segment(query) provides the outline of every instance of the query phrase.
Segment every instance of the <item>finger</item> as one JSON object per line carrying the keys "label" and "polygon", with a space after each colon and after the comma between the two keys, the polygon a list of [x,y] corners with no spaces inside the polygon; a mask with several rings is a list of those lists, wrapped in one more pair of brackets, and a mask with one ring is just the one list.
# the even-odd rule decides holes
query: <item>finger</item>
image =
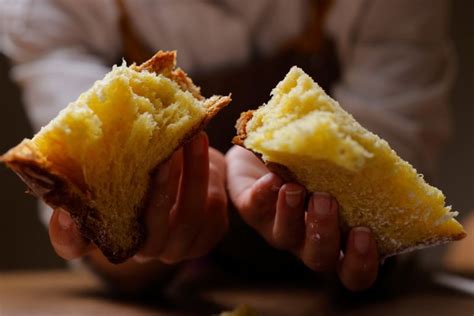
{"label": "finger", "polygon": [[243,192],[247,190],[260,178],[269,173],[268,169],[265,166],[254,154],[249,151],[238,146],[235,146],[229,150],[225,157],[228,166],[227,171],[227,177],[229,192],[229,194],[233,202],[237,205],[239,200],[238,197],[242,195]]}
{"label": "finger", "polygon": [[349,235],[346,251],[339,271],[339,277],[347,289],[354,291],[361,290],[369,288],[375,281],[378,271],[378,255],[376,247],[376,242],[369,228],[362,227],[357,227],[352,229]]}
{"label": "finger", "polygon": [[[253,166],[253,168],[245,168],[244,170],[240,170],[239,173],[243,172],[247,175],[251,175],[258,178],[268,173],[268,170],[263,163],[255,154],[248,150],[239,146],[234,146],[227,152],[226,157],[227,162],[242,164],[248,167]],[[236,169],[229,169],[229,173]]]}
{"label": "finger", "polygon": [[141,250],[135,255],[135,259],[141,262],[158,257],[167,241],[168,233],[169,215],[176,201],[182,166],[182,149],[173,155],[167,162],[160,166],[153,178],[152,186],[151,190],[152,194],[144,213],[144,218],[147,234],[147,238]]}
{"label": "finger", "polygon": [[222,238],[228,229],[228,221],[227,216],[223,216],[222,212],[217,212],[217,214],[212,218],[204,225],[202,226],[200,235],[199,233],[197,238],[190,248],[186,253],[186,259],[192,259],[200,257],[205,255],[211,251]]}
{"label": "finger", "polygon": [[290,250],[295,248],[301,244],[305,235],[305,212],[304,208],[305,190],[303,186],[297,184],[289,183],[284,185],[283,185],[279,192],[277,203],[276,212],[273,230],[273,245],[278,248]]}
{"label": "finger", "polygon": [[78,258],[84,256],[94,248],[92,244],[87,239],[83,238],[74,222],[68,212],[61,209],[55,209],[51,218],[49,226],[49,234],[52,245],[58,255],[64,259],[69,260]]}
{"label": "finger", "polygon": [[228,229],[227,202],[227,197],[224,184],[219,171],[210,164],[209,179],[208,193],[206,207],[204,217],[204,222],[199,233],[196,241],[192,245],[190,252],[190,258],[195,258],[203,255],[210,251],[215,244],[219,241]]}
{"label": "finger", "polygon": [[186,259],[193,259],[205,255],[211,250],[227,231],[228,227],[227,204],[227,196],[225,188],[225,182],[226,172],[225,174],[226,165],[224,157],[221,152],[209,147],[209,181],[207,199],[206,209],[204,217],[205,221],[197,235],[197,238],[186,253],[187,253]]}
{"label": "finger", "polygon": [[215,183],[221,180],[215,178],[211,172],[210,175],[210,181],[208,197],[206,208],[204,216],[205,221],[202,225],[195,241],[190,247],[188,259],[196,258],[206,254],[217,244],[228,230],[227,199],[225,189],[221,183]]}
{"label": "finger", "polygon": [[304,263],[310,268],[318,272],[329,271],[335,269],[339,257],[340,247],[340,236],[338,220],[338,208],[336,200],[332,198],[326,193],[314,193],[310,200],[306,221],[306,233],[304,245],[301,251],[300,256]]}
{"label": "finger", "polygon": [[179,261],[186,257],[189,250],[200,228],[202,217],[206,204],[208,186],[209,170],[208,140],[205,133],[200,133],[188,144],[184,146],[184,155],[183,172],[177,204],[171,213],[169,238],[165,249],[159,258],[170,263]]}
{"label": "finger", "polygon": [[276,208],[276,204],[281,186],[283,185],[283,180],[274,174],[272,173],[268,173],[253,183],[251,187],[242,193],[242,195],[238,197],[237,208],[241,216],[248,224],[259,232],[267,241],[272,242],[273,238],[273,230]]}

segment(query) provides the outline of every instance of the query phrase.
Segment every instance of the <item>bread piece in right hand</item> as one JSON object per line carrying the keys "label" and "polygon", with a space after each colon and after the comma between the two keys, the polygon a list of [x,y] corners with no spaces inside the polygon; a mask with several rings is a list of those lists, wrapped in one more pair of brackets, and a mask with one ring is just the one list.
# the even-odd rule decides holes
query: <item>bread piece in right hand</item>
{"label": "bread piece in right hand", "polygon": [[445,206],[445,197],[440,190],[426,183],[422,176],[407,162],[400,158],[390,147],[388,143],[364,128],[332,99],[305,73],[297,67],[293,67],[287,75],[272,92],[272,97],[270,101],[256,110],[243,113],[237,124],[237,135],[234,142],[256,153],[267,165],[273,171],[289,181],[295,181],[303,185],[311,192],[328,192],[336,198],[340,205],[340,220],[344,230],[358,226],[367,226],[374,232],[381,257],[386,257],[415,249],[463,238],[465,233],[461,225],[453,218],[457,213]]}

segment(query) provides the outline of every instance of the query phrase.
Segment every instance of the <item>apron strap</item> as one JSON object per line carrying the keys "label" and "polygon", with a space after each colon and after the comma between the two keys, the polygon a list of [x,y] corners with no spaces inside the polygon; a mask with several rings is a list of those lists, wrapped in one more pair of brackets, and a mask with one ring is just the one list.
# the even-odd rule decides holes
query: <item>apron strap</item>
{"label": "apron strap", "polygon": [[309,8],[308,21],[305,30],[299,35],[282,46],[283,51],[291,51],[300,54],[319,54],[324,47],[326,39],[324,32],[324,25],[329,11],[333,2],[332,0],[310,0],[309,2],[310,10]]}

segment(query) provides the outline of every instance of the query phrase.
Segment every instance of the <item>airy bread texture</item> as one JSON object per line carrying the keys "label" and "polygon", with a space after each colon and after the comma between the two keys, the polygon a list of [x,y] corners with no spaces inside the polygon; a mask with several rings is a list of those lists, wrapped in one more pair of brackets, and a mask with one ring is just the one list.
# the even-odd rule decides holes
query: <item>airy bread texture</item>
{"label": "airy bread texture", "polygon": [[53,207],[62,207],[70,212],[84,235],[94,241],[111,262],[122,262],[136,252],[144,238],[144,229],[140,219],[150,188],[152,171],[201,128],[220,109],[230,102],[230,97],[215,97],[206,100],[200,94],[198,89],[181,69],[175,69],[175,52],[159,52],[148,62],[140,66],[114,66],[111,72],[63,110],[45,127],[30,140],[25,140],[2,157],[3,161],[21,176],[35,194],[41,197]]}
{"label": "airy bread texture", "polygon": [[237,124],[238,134],[234,139],[235,143],[242,145],[260,156],[270,169],[286,179],[299,182],[311,192],[329,192],[339,201],[341,223],[344,230],[357,226],[367,226],[374,232],[381,257],[386,257],[399,253],[427,246],[463,238],[465,233],[461,225],[453,218],[456,214],[449,206],[445,207],[445,197],[440,190],[427,184],[410,164],[397,156],[386,141],[362,127],[353,117],[342,109],[337,102],[330,98],[310,77],[297,67],[293,67],[272,92],[272,99],[255,111],[243,113]]}

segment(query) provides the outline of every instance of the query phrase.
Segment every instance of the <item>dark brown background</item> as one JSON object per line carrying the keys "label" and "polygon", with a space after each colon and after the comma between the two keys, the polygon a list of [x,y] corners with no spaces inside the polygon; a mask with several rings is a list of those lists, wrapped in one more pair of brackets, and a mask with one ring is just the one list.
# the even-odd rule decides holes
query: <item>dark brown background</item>
{"label": "dark brown background", "polygon": [[[455,210],[462,212],[474,209],[474,56],[474,2],[467,0],[453,1],[454,6],[453,21],[453,35],[458,53],[459,71],[458,79],[453,94],[453,110],[455,122],[455,133],[453,139],[448,145],[443,155],[438,184],[448,197],[448,203],[453,205]],[[0,166],[0,270],[23,269],[36,269],[60,267],[65,264],[55,256],[49,244],[46,229],[39,223],[35,200],[24,193],[25,186],[9,171]],[[25,137],[30,137],[32,133],[20,101],[20,91],[8,80],[8,63],[5,58],[0,56],[0,152],[4,152]]]}

